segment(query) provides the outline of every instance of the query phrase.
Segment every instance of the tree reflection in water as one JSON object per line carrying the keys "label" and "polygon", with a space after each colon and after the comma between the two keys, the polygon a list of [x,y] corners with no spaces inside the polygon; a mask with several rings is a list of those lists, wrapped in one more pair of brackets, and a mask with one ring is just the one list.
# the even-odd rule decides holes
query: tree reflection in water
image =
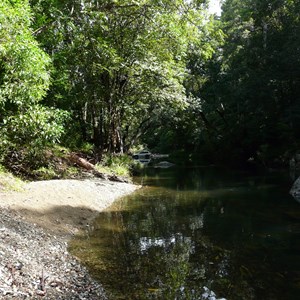
{"label": "tree reflection in water", "polygon": [[[288,282],[288,278],[296,275],[297,265],[291,273],[285,265],[286,261],[283,257],[274,264],[275,256],[287,249],[287,241],[295,236],[282,237],[280,229],[271,235],[267,230],[274,230],[273,223],[278,223],[278,211],[274,205],[273,193],[267,188],[253,188],[252,181],[250,190],[248,184],[236,184],[239,188],[218,183],[218,189],[199,189],[199,180],[197,189],[183,188],[163,188],[151,187],[145,188],[118,202],[108,211],[101,214],[94,224],[95,230],[87,237],[82,236],[73,241],[71,247],[76,255],[82,258],[111,295],[111,299],[219,299],[223,297],[229,299],[288,299],[299,290],[295,284]],[[269,211],[270,203],[277,220]],[[284,286],[290,288],[288,293],[282,291]]]}

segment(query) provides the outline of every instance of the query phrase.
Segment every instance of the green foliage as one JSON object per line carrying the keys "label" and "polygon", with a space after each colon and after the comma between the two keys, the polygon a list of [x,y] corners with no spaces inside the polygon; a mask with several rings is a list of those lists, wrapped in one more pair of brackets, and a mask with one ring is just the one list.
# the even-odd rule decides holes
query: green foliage
{"label": "green foliage", "polygon": [[210,148],[210,156],[217,160],[227,163],[243,163],[250,159],[256,159],[266,165],[277,163],[287,152],[299,146],[299,103],[299,80],[300,76],[299,55],[299,19],[296,12],[299,8],[299,1],[237,0],[224,1],[220,25],[225,35],[225,40],[217,48],[212,60],[203,64],[198,63],[197,56],[191,58],[192,74],[201,78],[195,82],[190,80],[188,87],[196,100],[195,112],[198,117],[198,126],[200,130],[198,140],[204,143],[204,147],[199,148],[200,151]]}
{"label": "green foliage", "polygon": [[36,170],[32,171],[33,175],[40,179],[47,180],[53,179],[58,177],[57,174],[56,170],[52,167],[51,166],[49,167],[41,167]]}
{"label": "green foliage", "polygon": [[[79,167],[74,167],[73,163],[70,159],[71,150],[57,145],[52,145],[48,146],[34,148],[36,152],[32,153],[31,148],[18,149],[18,151],[12,152],[10,156],[7,156],[6,162],[7,168],[11,170],[16,174],[23,177],[38,180],[46,180],[64,178],[76,178],[81,176],[81,171]],[[10,158],[14,155],[13,159]]]}
{"label": "green foliage", "polygon": [[53,144],[58,141],[64,131],[63,124],[68,115],[66,112],[61,111],[44,107],[39,105],[36,105],[31,107],[24,112],[17,115],[11,116],[4,120],[4,130],[10,141],[14,145],[37,148],[44,147],[48,142]]}
{"label": "green foliage", "polygon": [[31,1],[36,15],[36,27],[37,37],[53,58],[55,70],[53,84],[46,102],[72,110],[74,119],[80,124],[80,131],[72,132],[72,134],[80,132],[84,141],[93,141],[94,145],[103,151],[118,152],[126,152],[134,145],[138,143],[142,135],[169,109],[182,110],[187,104],[183,83],[186,72],[185,66],[188,50],[191,44],[196,45],[202,32],[204,18],[201,13],[202,1],[169,1],[159,2],[154,0],[138,1],[108,1],[100,3],[92,1],[65,1]]}
{"label": "green foliage", "polygon": [[50,75],[48,70],[50,59],[39,47],[37,42],[34,39],[30,30],[31,16],[30,8],[27,1],[15,1],[13,5],[11,1],[3,0],[0,4],[0,21],[1,25],[0,30],[1,41],[0,50],[1,74],[0,104],[2,111],[5,109],[13,112],[19,109],[24,109],[40,100],[44,97],[49,86]]}
{"label": "green foliage", "polygon": [[119,175],[120,176],[129,177],[133,164],[133,160],[127,155],[116,155],[106,154],[108,155],[104,155],[101,161],[101,163],[96,165],[96,169],[100,172],[111,174]]}
{"label": "green foliage", "polygon": [[40,148],[44,147],[47,143],[54,143],[58,141],[64,131],[63,124],[67,117],[67,113],[51,108],[47,108],[39,103],[46,95],[50,82],[50,58],[39,46],[32,33],[31,26],[32,15],[28,1],[11,1],[5,0],[0,2],[0,36],[1,40],[0,51],[0,132],[1,143],[0,147],[1,155],[0,159],[4,159],[11,151],[18,151],[25,150],[27,157],[34,161],[37,156],[41,152]]}
{"label": "green foliage", "polygon": [[86,143],[83,143],[80,147],[80,151],[81,151],[87,154],[92,154],[94,151],[94,145],[90,143],[84,142]]}
{"label": "green foliage", "polygon": [[43,164],[45,160],[44,151],[45,147],[49,144],[53,144],[59,141],[59,138],[63,135],[64,131],[63,122],[69,116],[65,112],[54,109],[45,108],[39,105],[36,105],[31,107],[21,114],[8,117],[4,121],[0,133],[2,136],[3,142],[0,147],[2,151],[2,159],[16,152],[19,152],[18,159],[21,162],[26,165],[31,165],[31,169]]}
{"label": "green foliage", "polygon": [[63,168],[60,166],[52,163],[48,161],[46,165],[31,171],[32,177],[33,175],[35,179],[42,180],[60,179],[63,178],[68,179],[72,178],[72,179],[80,177],[81,174],[79,169],[68,165],[63,167]]}
{"label": "green foliage", "polygon": [[[16,157],[38,168],[43,167],[43,149],[49,144],[60,142],[73,149],[84,148],[89,154],[116,153],[127,153],[142,143],[159,152],[174,153],[183,160],[243,162],[253,157],[266,165],[296,150],[300,143],[299,67],[299,1],[283,0],[223,0],[223,13],[220,19],[206,14],[207,1],[109,0],[105,1],[79,0],[2,0],[0,6],[0,160]],[[129,167],[123,162],[112,163],[108,160],[105,164]]]}
{"label": "green foliage", "polygon": [[0,165],[0,172],[1,174],[5,172],[6,170],[4,166]]}

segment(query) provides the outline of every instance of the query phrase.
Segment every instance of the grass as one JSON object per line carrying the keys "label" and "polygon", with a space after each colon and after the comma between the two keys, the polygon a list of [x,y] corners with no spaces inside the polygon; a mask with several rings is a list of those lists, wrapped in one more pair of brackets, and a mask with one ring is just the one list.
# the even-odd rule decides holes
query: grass
{"label": "grass", "polygon": [[3,192],[12,191],[22,191],[23,187],[25,182],[15,176],[9,172],[1,165],[0,166],[0,191],[5,191]]}
{"label": "grass", "polygon": [[[82,168],[76,165],[70,157],[73,150],[57,145],[54,146],[39,150],[34,157],[27,156],[27,149],[16,152],[16,160],[13,156],[6,160],[7,165],[5,165],[7,169],[0,165],[0,189],[19,189],[20,184],[18,182],[16,177],[11,174],[31,180],[46,180],[57,179],[80,178],[85,170]],[[107,154],[102,157],[101,163],[96,164],[95,168],[100,172],[106,174],[129,178],[132,172],[133,166],[133,161],[131,157],[127,155],[115,155]],[[80,150],[78,155],[84,159],[95,161],[91,152],[91,147],[88,143],[84,148],[87,152]]]}
{"label": "grass", "polygon": [[131,158],[129,156],[125,155],[104,155],[103,159],[102,159],[101,163],[96,164],[96,170],[102,173],[113,175],[115,175],[125,177],[130,177],[133,162]]}
{"label": "grass", "polygon": [[[48,149],[47,149],[45,157],[46,159],[46,163],[39,167],[31,171],[35,178],[41,180],[46,180],[60,178],[75,178],[80,176],[81,169],[72,165],[68,158],[71,152],[69,149],[58,146]],[[101,162],[95,165],[96,170],[102,173],[111,175],[115,175],[123,177],[130,177],[133,164],[133,160],[129,156],[125,155],[115,155],[105,154],[102,159]]]}
{"label": "grass", "polygon": [[53,179],[59,177],[58,174],[57,170],[54,169],[54,167],[50,166],[46,167],[41,167],[36,170],[35,170],[32,172],[36,177],[44,180],[48,180]]}

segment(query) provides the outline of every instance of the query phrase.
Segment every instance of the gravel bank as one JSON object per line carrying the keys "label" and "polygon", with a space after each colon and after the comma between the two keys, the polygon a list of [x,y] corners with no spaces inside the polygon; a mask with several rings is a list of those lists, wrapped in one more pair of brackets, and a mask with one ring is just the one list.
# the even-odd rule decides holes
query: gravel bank
{"label": "gravel bank", "polygon": [[112,182],[96,179],[87,180],[58,180],[33,182],[26,185],[23,192],[0,193],[0,299],[107,299],[105,292],[99,283],[95,282],[78,260],[70,255],[67,250],[67,241],[80,230],[84,230],[96,215],[107,207],[118,198],[136,190],[138,186],[125,183]]}

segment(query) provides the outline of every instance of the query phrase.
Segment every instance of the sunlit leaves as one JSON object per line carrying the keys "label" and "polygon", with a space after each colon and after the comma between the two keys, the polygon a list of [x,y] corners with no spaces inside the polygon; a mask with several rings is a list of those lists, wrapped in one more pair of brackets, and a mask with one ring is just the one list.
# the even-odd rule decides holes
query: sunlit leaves
{"label": "sunlit leaves", "polygon": [[0,70],[0,121],[1,125],[0,129],[1,147],[0,145],[1,156],[10,148],[14,148],[18,150],[23,147],[30,147],[34,150],[36,147],[40,147],[49,142],[55,143],[64,131],[62,125],[65,119],[66,114],[60,111],[43,107],[40,103],[45,96],[50,84],[50,65],[51,61],[48,55],[41,50],[37,42],[34,38],[31,28],[32,15],[28,1],[20,0],[10,1],[4,0],[0,2]]}
{"label": "sunlit leaves", "polygon": [[[115,143],[126,143],[125,138],[133,140],[136,133],[139,129],[149,118],[148,111],[152,111],[150,119],[157,119],[163,110],[173,107],[178,109],[186,106],[185,92],[183,84],[186,73],[186,62],[189,49],[191,45],[197,47],[201,38],[204,17],[201,13],[202,1],[186,1],[128,0],[122,1],[110,0],[98,2],[87,0],[62,1],[46,0],[32,0],[33,5],[36,16],[37,36],[52,56],[56,70],[50,101],[61,99],[85,122],[85,128],[96,128],[101,139],[98,143],[103,148]],[[119,142],[111,141],[119,136]],[[47,23],[52,25],[47,28]]]}
{"label": "sunlit leaves", "polygon": [[14,6],[8,1],[2,1],[0,5],[0,35],[1,39],[0,58],[2,61],[2,76],[0,94],[0,103],[4,104],[5,102],[9,101],[19,106],[28,105],[42,99],[49,85],[49,73],[47,69],[50,61],[49,57],[39,48],[37,42],[33,39],[29,27],[31,16],[28,4],[16,0]]}
{"label": "sunlit leaves", "polygon": [[56,143],[64,132],[63,122],[67,120],[68,114],[65,112],[51,108],[46,108],[42,106],[38,105],[32,106],[23,113],[20,113],[16,115],[6,118],[4,122],[4,129],[8,136],[11,136],[10,141],[14,144],[21,146],[25,146],[38,147],[44,146],[48,143]]}

